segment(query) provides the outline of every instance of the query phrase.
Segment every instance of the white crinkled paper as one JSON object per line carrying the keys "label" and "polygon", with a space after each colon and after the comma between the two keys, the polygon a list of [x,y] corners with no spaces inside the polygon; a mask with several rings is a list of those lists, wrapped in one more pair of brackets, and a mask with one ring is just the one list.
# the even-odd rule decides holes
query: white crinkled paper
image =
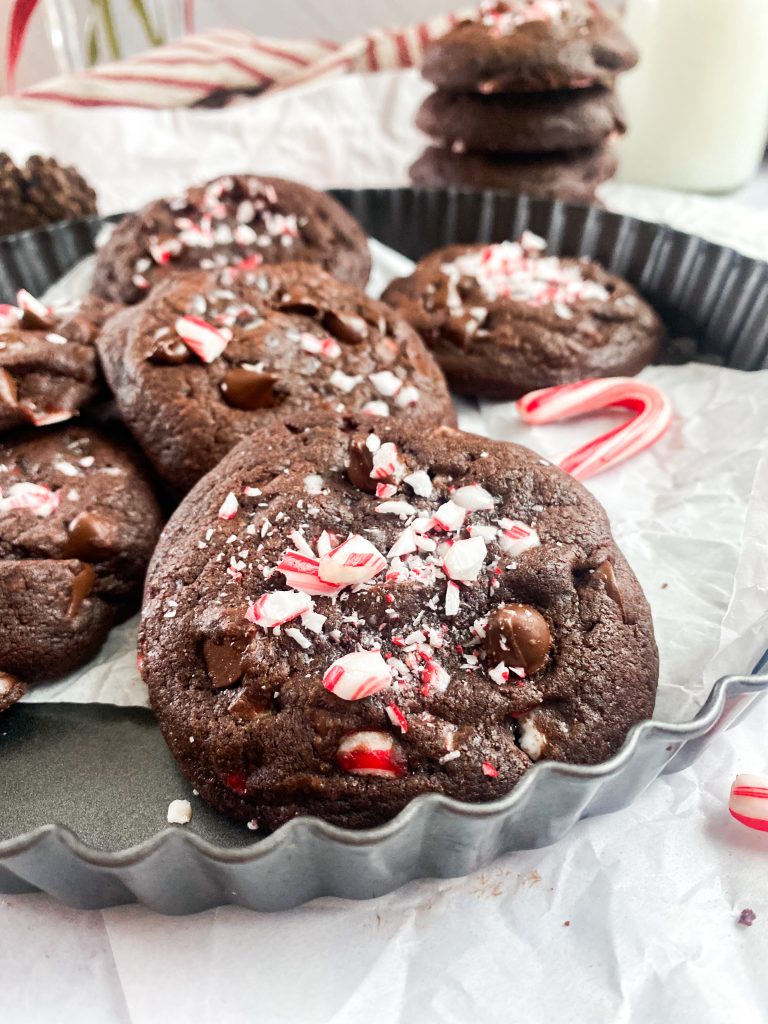
{"label": "white crinkled paper", "polygon": [[[638,576],[651,603],[661,657],[661,674],[655,716],[663,721],[678,722],[692,718],[720,675],[749,672],[768,645],[768,603],[765,599],[765,583],[768,579],[768,543],[759,529],[746,535],[746,526],[768,521],[768,403],[761,400],[761,379],[768,388],[768,372],[746,372],[693,363],[688,365],[650,367],[641,376],[666,391],[675,412],[672,427],[651,450],[587,482],[609,513],[616,538]],[[34,687],[26,699],[36,701],[96,701],[125,705],[146,704],[146,691],[135,667],[136,617],[113,630],[103,649],[91,663],[60,681]],[[485,436],[524,444],[553,459],[617,423],[614,413],[542,427],[529,427],[519,420],[513,402],[471,402],[457,399],[460,427]],[[410,272],[411,261],[374,242],[374,267],[368,289],[377,296],[393,276]],[[94,264],[92,258],[84,261],[47,294],[49,299],[71,297],[86,290]]]}

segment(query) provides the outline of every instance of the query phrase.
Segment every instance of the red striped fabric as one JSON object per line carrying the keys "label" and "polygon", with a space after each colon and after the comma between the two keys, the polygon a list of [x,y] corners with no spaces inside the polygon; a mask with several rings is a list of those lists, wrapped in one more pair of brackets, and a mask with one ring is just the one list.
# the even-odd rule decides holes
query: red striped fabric
{"label": "red striped fabric", "polygon": [[449,14],[397,30],[374,30],[343,45],[319,39],[285,40],[260,38],[239,30],[223,29],[181,38],[175,42],[121,62],[104,64],[86,72],[50,79],[15,94],[26,100],[82,106],[131,106],[151,108],[190,106],[221,90],[253,90],[255,83],[263,86],[261,96],[276,88],[285,89],[323,76],[351,72],[371,72],[419,65],[425,47],[463,17],[473,15],[475,7],[459,14]]}

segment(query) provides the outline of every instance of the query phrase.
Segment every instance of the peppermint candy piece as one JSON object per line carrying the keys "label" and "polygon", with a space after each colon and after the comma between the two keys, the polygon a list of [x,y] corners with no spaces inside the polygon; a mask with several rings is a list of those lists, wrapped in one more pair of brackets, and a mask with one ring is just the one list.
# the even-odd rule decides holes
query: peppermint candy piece
{"label": "peppermint candy piece", "polygon": [[395,405],[399,408],[408,408],[417,404],[420,400],[420,391],[414,386],[410,385],[406,385],[399,390],[394,400]]}
{"label": "peppermint candy piece", "polygon": [[380,445],[373,453],[371,476],[371,479],[394,483],[399,483],[403,477],[406,468],[399,455],[397,447],[391,441]]}
{"label": "peppermint candy piece", "polygon": [[467,510],[458,505],[451,499],[439,506],[433,517],[433,525],[446,532],[457,532],[462,528],[466,515]]}
{"label": "peppermint candy piece", "polygon": [[391,723],[396,727],[400,728],[402,733],[406,733],[408,729],[408,723],[405,715],[395,704],[391,703],[385,709],[387,715]]}
{"label": "peppermint candy piece", "polygon": [[384,417],[388,417],[390,414],[390,410],[388,404],[382,400],[372,400],[365,403],[360,410],[361,414]]}
{"label": "peppermint candy piece", "polygon": [[293,550],[286,550],[277,568],[285,577],[288,586],[305,594],[313,596],[338,594],[342,590],[342,585],[320,580],[319,571],[320,560]]}
{"label": "peppermint candy piece", "polygon": [[540,546],[541,542],[537,531],[530,526],[520,521],[513,521],[506,518],[498,521],[501,529],[498,539],[499,545],[508,556],[516,556],[531,548]]}
{"label": "peppermint candy piece", "polygon": [[249,606],[245,616],[248,621],[265,628],[279,626],[311,611],[313,606],[312,598],[304,593],[293,591],[275,591],[262,595],[259,599]]}
{"label": "peppermint candy piece", "polygon": [[330,665],[323,676],[323,686],[327,690],[343,700],[352,701],[368,697],[390,686],[392,681],[391,672],[379,651],[357,651],[339,658]]}
{"label": "peppermint candy piece", "polygon": [[7,496],[0,498],[0,513],[18,510],[26,510],[41,518],[47,518],[57,510],[60,503],[61,491],[53,491],[46,486],[27,482],[19,482],[11,485]]}
{"label": "peppermint candy piece", "polygon": [[239,504],[236,495],[230,491],[225,498],[218,512],[218,518],[227,521],[232,519],[236,516],[239,509]]}
{"label": "peppermint candy piece", "polygon": [[444,571],[450,579],[465,582],[473,582],[477,578],[486,558],[487,550],[484,540],[480,537],[475,537],[455,542],[446,553],[444,560]]}
{"label": "peppermint candy piece", "polygon": [[164,265],[169,263],[173,257],[178,255],[181,251],[182,247],[181,241],[177,238],[172,237],[161,241],[155,241],[149,244],[149,251],[152,258],[158,265]]}
{"label": "peppermint candy piece", "polygon": [[402,381],[391,371],[385,370],[369,374],[368,378],[375,389],[380,395],[386,398],[392,397],[398,393],[402,387]]}
{"label": "peppermint candy piece", "polygon": [[400,778],[407,774],[407,765],[402,751],[391,736],[386,733],[377,731],[359,731],[343,737],[336,754],[336,762],[342,770],[355,775],[366,775],[385,778]]}
{"label": "peppermint candy piece", "polygon": [[460,594],[458,584],[449,580],[447,587],[445,598],[445,615],[448,617],[453,617],[458,614],[460,607]]}
{"label": "peppermint candy piece", "polygon": [[186,346],[205,363],[211,363],[220,356],[231,339],[231,333],[227,328],[217,329],[199,317],[193,316],[178,317],[175,323],[175,330]]}
{"label": "peppermint candy piece", "polygon": [[747,827],[759,831],[768,831],[768,778],[759,776],[743,774],[737,776],[732,784],[729,801],[729,811],[731,816]]}
{"label": "peppermint candy piece", "polygon": [[402,531],[389,550],[387,554],[387,558],[391,559],[415,552],[417,549],[416,538],[412,527],[408,527]]}
{"label": "peppermint candy piece", "polygon": [[75,415],[73,411],[67,410],[57,410],[45,411],[39,410],[30,403],[21,402],[20,406],[31,423],[35,426],[45,426],[69,420]]}
{"label": "peppermint candy piece", "polygon": [[469,511],[484,511],[493,509],[495,504],[493,496],[489,492],[479,485],[473,484],[457,489],[451,496],[451,500],[457,505]]}
{"label": "peppermint candy piece", "polygon": [[355,534],[320,559],[318,569],[319,579],[325,582],[349,586],[361,583],[374,577],[386,568],[386,560],[368,540],[359,535]]}
{"label": "peppermint candy piece", "polygon": [[44,323],[51,324],[52,310],[25,289],[20,289],[17,293],[17,306],[24,312],[28,312],[38,320]]}
{"label": "peppermint candy piece", "polygon": [[418,470],[404,477],[404,481],[414,492],[418,496],[427,498],[431,497],[433,490],[433,485],[428,473],[422,470]]}
{"label": "peppermint candy piece", "polygon": [[300,344],[303,351],[309,354],[321,356],[331,359],[337,359],[341,354],[341,348],[337,341],[330,336],[326,336],[321,338],[309,332],[302,332],[300,338]]}

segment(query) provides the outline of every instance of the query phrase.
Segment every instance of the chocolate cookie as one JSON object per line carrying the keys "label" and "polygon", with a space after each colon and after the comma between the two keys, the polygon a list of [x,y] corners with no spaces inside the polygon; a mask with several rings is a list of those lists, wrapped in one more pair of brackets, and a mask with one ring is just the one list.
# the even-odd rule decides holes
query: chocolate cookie
{"label": "chocolate cookie", "polygon": [[433,252],[418,263],[412,275],[392,281],[383,295],[419,332],[443,368],[452,388],[457,392],[489,398],[514,399],[535,389],[596,377],[635,375],[657,356],[664,333],[662,322],[626,281],[609,274],[593,261],[545,256],[543,240],[526,231],[520,242],[506,242],[495,245],[451,246]]}
{"label": "chocolate cookie", "polygon": [[126,449],[83,427],[69,426],[46,431],[21,431],[0,440],[0,632],[0,672],[28,682],[59,677],[86,662],[98,650],[112,625],[137,604],[147,563],[161,528],[159,508],[141,470]]}
{"label": "chocolate cookie", "polygon": [[428,147],[410,169],[411,180],[416,186],[488,188],[505,190],[534,197],[588,203],[593,199],[597,187],[615,174],[618,164],[613,147],[607,144],[598,147],[564,153],[527,154],[523,155],[459,153],[437,147]]}
{"label": "chocolate cookie", "polygon": [[432,423],[454,422],[454,414],[443,375],[414,330],[389,308],[331,277],[315,265],[300,263],[251,270],[200,271],[177,276],[156,289],[145,302],[112,318],[98,340],[104,371],[124,420],[161,476],[177,491],[187,490],[239,441],[275,417],[289,417],[319,404],[337,413],[362,411],[402,418],[420,417]]}
{"label": "chocolate cookie", "polygon": [[625,132],[625,125],[616,95],[602,86],[589,89],[543,93],[526,93],[515,96],[499,95],[462,94],[437,91],[426,98],[417,115],[416,124],[423,131],[456,153],[471,151],[480,152],[538,153],[598,147],[610,136]]}
{"label": "chocolate cookie", "polygon": [[366,236],[358,223],[332,198],[300,184],[277,178],[238,175],[219,177],[205,185],[191,188],[181,196],[154,201],[121,221],[98,255],[93,290],[102,297],[129,305],[144,299],[151,288],[174,270],[211,269],[232,265],[254,268],[263,263],[304,261],[316,263],[342,280],[362,287],[367,281],[371,266]]}
{"label": "chocolate cookie", "polygon": [[538,759],[595,764],[616,753],[633,723],[651,715],[659,668],[650,611],[639,584],[613,540],[604,510],[578,482],[527,449],[437,426],[415,432],[405,423],[359,420],[345,425],[293,421],[243,440],[185,499],[163,533],[148,573],[139,645],[143,674],[164,736],[183,770],[202,797],[232,818],[274,828],[297,815],[312,813],[342,826],[368,827],[389,819],[420,793],[442,793],[468,801],[488,801],[506,794]]}
{"label": "chocolate cookie", "polygon": [[463,20],[425,50],[422,72],[425,78],[441,88],[456,92],[505,93],[530,92],[582,88],[597,85],[611,86],[617,73],[631,69],[637,62],[638,54],[614,17],[605,12],[594,0],[510,0],[506,2],[482,4],[476,18]]}
{"label": "chocolate cookie", "polygon": [[97,334],[106,319],[117,307],[92,296],[82,301],[55,308],[48,307],[24,292],[19,292],[19,306],[0,305],[0,432],[23,425],[43,426],[71,419],[102,394],[103,383],[94,342]]}

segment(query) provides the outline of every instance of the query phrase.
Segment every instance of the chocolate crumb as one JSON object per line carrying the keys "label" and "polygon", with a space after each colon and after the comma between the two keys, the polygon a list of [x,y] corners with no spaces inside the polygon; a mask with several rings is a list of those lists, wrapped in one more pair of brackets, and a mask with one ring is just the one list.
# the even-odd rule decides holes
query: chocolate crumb
{"label": "chocolate crumb", "polygon": [[571,920],[566,920],[563,922],[563,926],[566,927],[570,927],[571,922],[569,921]]}
{"label": "chocolate crumb", "polygon": [[741,911],[737,924],[748,927],[751,927],[757,916],[751,908],[746,908]]}

